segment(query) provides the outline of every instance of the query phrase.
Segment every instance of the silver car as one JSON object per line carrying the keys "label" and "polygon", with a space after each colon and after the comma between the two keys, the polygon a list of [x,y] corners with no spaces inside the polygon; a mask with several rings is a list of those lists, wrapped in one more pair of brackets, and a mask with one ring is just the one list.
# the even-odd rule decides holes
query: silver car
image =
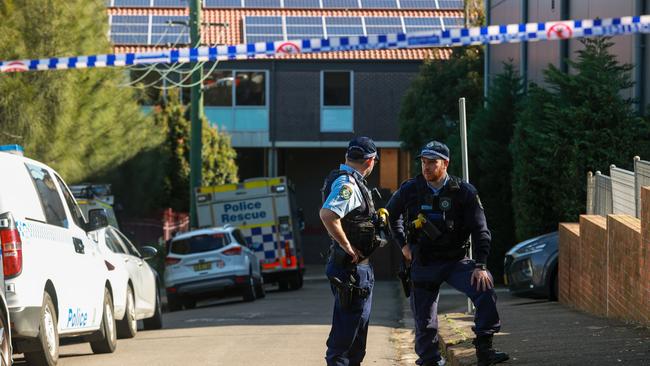
{"label": "silver car", "polygon": [[558,232],[553,232],[527,240],[518,244],[509,250],[505,257],[504,264],[504,279],[510,290],[513,294],[521,296],[542,297],[547,297],[551,300],[557,300],[558,294]]}
{"label": "silver car", "polygon": [[223,296],[232,295],[242,296],[244,301],[251,301],[265,296],[260,264],[256,256],[247,243],[239,229],[229,226],[196,230],[180,234],[173,238],[167,248],[166,266],[164,275],[169,309],[171,311],[195,307],[197,300],[217,295]]}

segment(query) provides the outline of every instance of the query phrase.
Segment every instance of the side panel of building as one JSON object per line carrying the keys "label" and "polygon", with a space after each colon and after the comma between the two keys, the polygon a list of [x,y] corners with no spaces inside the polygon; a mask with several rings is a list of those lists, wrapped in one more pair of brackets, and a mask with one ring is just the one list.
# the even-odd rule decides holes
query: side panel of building
{"label": "side panel of building", "polygon": [[[559,68],[560,58],[560,42],[532,42],[528,44],[528,81],[543,85],[544,83],[544,77],[543,70],[547,68],[550,63]],[[561,2],[566,0],[561,0],[552,2],[548,0],[535,0],[529,2],[528,17],[528,22],[543,22],[555,20],[561,20]]]}
{"label": "side panel of building", "polygon": [[[507,0],[499,1],[491,0],[491,25],[518,23],[521,19],[521,0]],[[491,57],[490,64],[490,74],[493,76],[503,71],[503,63],[511,60],[515,65],[519,65],[520,61],[520,44],[499,44],[490,46]]]}

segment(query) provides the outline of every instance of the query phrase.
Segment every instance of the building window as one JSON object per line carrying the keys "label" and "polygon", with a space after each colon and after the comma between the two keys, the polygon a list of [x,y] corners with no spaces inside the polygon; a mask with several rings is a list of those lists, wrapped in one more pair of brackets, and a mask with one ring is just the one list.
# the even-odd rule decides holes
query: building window
{"label": "building window", "polygon": [[353,132],[353,73],[350,71],[323,71],[321,75],[321,132]]}
{"label": "building window", "polygon": [[204,82],[204,105],[209,106],[220,106],[231,107],[233,99],[232,97],[233,77],[232,71],[228,70],[219,70],[213,72]]}
{"label": "building window", "polygon": [[334,72],[323,72],[323,106],[351,106],[351,73],[347,71],[341,72],[338,71]]}
{"label": "building window", "polygon": [[236,79],[235,84],[236,106],[266,106],[266,72],[254,71],[239,72],[239,71],[235,73]]}

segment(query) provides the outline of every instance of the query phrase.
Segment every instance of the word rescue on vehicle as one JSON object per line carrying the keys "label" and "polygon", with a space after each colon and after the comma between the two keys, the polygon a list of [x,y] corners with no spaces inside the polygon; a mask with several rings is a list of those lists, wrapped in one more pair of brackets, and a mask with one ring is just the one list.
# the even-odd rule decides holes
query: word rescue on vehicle
{"label": "word rescue on vehicle", "polygon": [[262,203],[259,201],[244,201],[240,202],[223,204],[224,212],[221,216],[221,221],[224,223],[232,223],[251,220],[263,219],[267,217],[267,212],[262,209]]}

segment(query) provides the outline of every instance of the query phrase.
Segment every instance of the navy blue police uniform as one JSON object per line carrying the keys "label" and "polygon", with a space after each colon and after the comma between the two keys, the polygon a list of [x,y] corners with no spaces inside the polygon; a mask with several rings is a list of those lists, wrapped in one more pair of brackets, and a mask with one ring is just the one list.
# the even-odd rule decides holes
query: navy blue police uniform
{"label": "navy blue police uniform", "polygon": [[[474,331],[478,337],[490,337],[500,330],[500,321],[496,306],[496,296],[493,289],[482,291],[476,289],[476,285],[471,285],[472,274],[477,267],[484,269],[489,252],[491,235],[488,229],[482,205],[475,188],[459,178],[448,175],[442,187],[437,189],[429,185],[421,174],[404,182],[391,198],[387,206],[395,238],[401,246],[409,245],[413,256],[411,267],[411,280],[413,284],[410,296],[410,303],[415,322],[415,350],[419,358],[416,362],[419,365],[433,365],[444,364],[439,352],[437,310],[440,286],[444,281],[469,297],[476,307]],[[423,150],[421,156],[433,158],[439,157],[448,160],[448,149],[444,144],[431,142]],[[423,229],[407,228],[421,213],[435,228],[426,233]],[[474,260],[466,257],[470,235],[474,244]],[[438,144],[445,147],[438,148]]]}
{"label": "navy blue police uniform", "polygon": [[[373,219],[376,214],[370,191],[364,178],[359,172],[347,165],[341,165],[338,170],[332,171],[325,180],[322,191],[324,200],[323,207],[332,211],[340,217],[343,230],[351,245],[361,252],[362,258],[357,264],[350,263],[352,258],[333,240],[325,273],[332,283],[331,288],[335,300],[331,330],[327,342],[326,360],[328,365],[345,366],[360,365],[365,355],[366,344],[374,281],[374,273],[368,258],[375,248],[374,243],[375,236]],[[351,141],[347,153],[348,158],[376,158],[377,152],[372,139],[360,137]]]}

